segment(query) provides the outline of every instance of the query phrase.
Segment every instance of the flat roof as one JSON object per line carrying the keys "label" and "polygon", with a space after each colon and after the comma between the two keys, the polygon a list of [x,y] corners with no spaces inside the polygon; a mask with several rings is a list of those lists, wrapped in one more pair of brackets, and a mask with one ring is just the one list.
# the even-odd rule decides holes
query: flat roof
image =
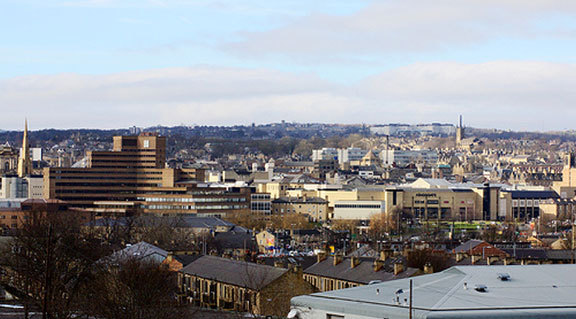
{"label": "flat roof", "polygon": [[[292,299],[293,306],[320,309],[337,314],[353,314],[361,317],[390,318],[404,318],[408,316],[409,281],[413,279],[413,306],[416,318],[449,318],[526,317],[535,318],[544,316],[549,317],[564,318],[576,316],[576,265],[566,264],[562,265],[519,265],[497,266],[454,266],[442,272],[405,279],[400,279],[378,284],[296,297]],[[499,272],[510,274],[510,281],[501,281],[498,277]],[[486,292],[480,292],[475,289],[476,285],[486,285]],[[395,301],[399,289],[403,292],[398,294],[400,302]]]}

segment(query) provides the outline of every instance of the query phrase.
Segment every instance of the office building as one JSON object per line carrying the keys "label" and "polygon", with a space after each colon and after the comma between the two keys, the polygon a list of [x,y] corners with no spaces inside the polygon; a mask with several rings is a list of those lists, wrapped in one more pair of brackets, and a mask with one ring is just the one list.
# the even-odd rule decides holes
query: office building
{"label": "office building", "polygon": [[103,215],[109,212],[116,216],[123,206],[128,213],[153,213],[159,215],[189,215],[224,217],[228,214],[239,212],[249,212],[250,189],[218,187],[204,183],[204,169],[181,169],[167,168],[165,164],[166,150],[166,138],[149,133],[136,136],[115,136],[113,151],[96,151],[88,152],[88,163],[86,168],[44,168],[44,198],[65,200],[70,206],[86,208]]}

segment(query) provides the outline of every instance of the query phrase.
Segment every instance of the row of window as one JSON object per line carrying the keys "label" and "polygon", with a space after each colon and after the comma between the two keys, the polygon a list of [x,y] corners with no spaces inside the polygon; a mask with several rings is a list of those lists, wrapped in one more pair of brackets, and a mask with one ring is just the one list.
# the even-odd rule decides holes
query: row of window
{"label": "row of window", "polygon": [[184,205],[144,205],[144,209],[157,210],[226,210],[245,209],[249,207],[246,205],[208,205],[204,206]]}
{"label": "row of window", "polygon": [[240,198],[233,197],[229,197],[207,198],[181,198],[183,197],[176,198],[154,197],[144,199],[147,202],[245,202],[247,198],[238,197]]}
{"label": "row of window", "polygon": [[382,206],[379,204],[337,204],[336,203],[335,208],[352,208],[371,209],[380,209]]}

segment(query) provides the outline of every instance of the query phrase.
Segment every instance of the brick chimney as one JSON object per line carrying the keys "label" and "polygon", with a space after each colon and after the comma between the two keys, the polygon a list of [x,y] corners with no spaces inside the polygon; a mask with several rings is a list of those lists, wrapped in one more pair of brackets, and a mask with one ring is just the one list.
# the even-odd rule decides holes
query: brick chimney
{"label": "brick chimney", "polygon": [[319,252],[317,255],[317,262],[319,263],[323,261],[327,258],[325,252]]}
{"label": "brick chimney", "polygon": [[397,275],[404,271],[404,267],[403,263],[399,262],[395,262],[394,265],[394,275]]}
{"label": "brick chimney", "polygon": [[385,249],[380,252],[380,259],[384,261],[388,259],[389,258],[393,257],[393,250],[391,249]]}
{"label": "brick chimney", "polygon": [[339,254],[335,254],[333,257],[333,262],[334,266],[335,266],[342,262],[343,260],[343,256]]}
{"label": "brick chimney", "polygon": [[487,257],[487,265],[491,265],[499,260],[499,256],[491,256]]}
{"label": "brick chimney", "polygon": [[359,265],[360,261],[358,257],[351,257],[350,259],[351,263],[351,267],[349,268],[354,268]]}
{"label": "brick chimney", "polygon": [[459,253],[456,253],[456,262],[458,262],[462,261],[465,257],[466,256],[465,253],[461,252],[457,252]]}
{"label": "brick chimney", "polygon": [[374,272],[377,272],[381,270],[384,266],[384,262],[385,261],[376,259],[374,262],[373,266]]}

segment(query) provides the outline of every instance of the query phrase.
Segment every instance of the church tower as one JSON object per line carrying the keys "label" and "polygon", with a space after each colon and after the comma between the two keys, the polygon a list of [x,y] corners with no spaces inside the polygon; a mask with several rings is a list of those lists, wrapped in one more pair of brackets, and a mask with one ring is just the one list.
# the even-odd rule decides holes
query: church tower
{"label": "church tower", "polygon": [[23,139],[21,151],[18,163],[18,176],[22,178],[31,175],[32,171],[32,164],[30,158],[30,151],[28,137],[28,131],[27,120],[25,120],[25,127],[23,135]]}
{"label": "church tower", "polygon": [[465,135],[464,128],[462,122],[462,115],[460,115],[459,122],[459,124],[456,129],[456,147],[458,148],[462,148],[462,141],[464,138],[464,133]]}

